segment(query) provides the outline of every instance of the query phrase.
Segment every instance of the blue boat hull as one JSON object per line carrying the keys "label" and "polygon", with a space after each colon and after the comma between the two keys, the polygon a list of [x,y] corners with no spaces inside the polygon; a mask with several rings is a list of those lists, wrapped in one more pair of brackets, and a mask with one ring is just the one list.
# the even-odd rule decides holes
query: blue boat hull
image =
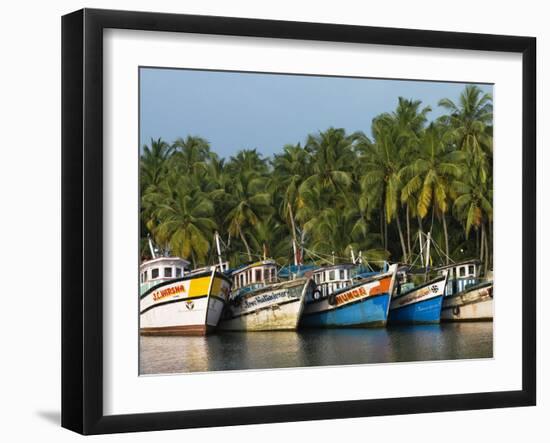
{"label": "blue boat hull", "polygon": [[388,317],[388,324],[412,324],[439,323],[440,320],[443,295],[442,295],[410,304],[403,307],[399,307],[394,309],[390,309]]}
{"label": "blue boat hull", "polygon": [[307,327],[374,327],[385,326],[387,320],[387,316],[390,299],[390,294],[385,293],[367,298],[360,301],[337,307],[329,310],[303,315],[300,326]]}

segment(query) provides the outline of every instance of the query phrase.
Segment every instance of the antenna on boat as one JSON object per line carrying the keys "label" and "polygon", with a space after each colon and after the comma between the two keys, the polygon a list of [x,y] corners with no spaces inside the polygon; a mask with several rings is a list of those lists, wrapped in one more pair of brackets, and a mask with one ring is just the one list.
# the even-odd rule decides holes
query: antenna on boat
{"label": "antenna on boat", "polygon": [[148,241],[151,254],[153,259],[156,259],[156,255],[155,252],[150,235],[148,235]]}

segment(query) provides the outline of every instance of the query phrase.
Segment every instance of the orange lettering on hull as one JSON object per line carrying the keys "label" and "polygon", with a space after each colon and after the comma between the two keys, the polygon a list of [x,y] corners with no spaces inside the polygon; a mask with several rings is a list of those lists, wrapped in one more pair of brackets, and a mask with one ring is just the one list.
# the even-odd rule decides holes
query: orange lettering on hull
{"label": "orange lettering on hull", "polygon": [[153,300],[156,301],[170,296],[177,295],[181,293],[185,292],[185,287],[182,285],[176,285],[178,286],[173,286],[163,289],[154,292],[152,296]]}
{"label": "orange lettering on hull", "polygon": [[372,296],[388,292],[391,284],[391,277],[388,277],[378,281],[379,284],[370,288],[368,293],[364,285],[359,287],[343,293],[336,296],[336,305],[340,305],[367,296]]}

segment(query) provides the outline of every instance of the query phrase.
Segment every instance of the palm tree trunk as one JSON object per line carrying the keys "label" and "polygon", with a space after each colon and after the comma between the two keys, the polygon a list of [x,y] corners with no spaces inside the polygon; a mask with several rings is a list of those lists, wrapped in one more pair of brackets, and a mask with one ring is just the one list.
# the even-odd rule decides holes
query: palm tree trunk
{"label": "palm tree trunk", "polygon": [[383,245],[383,248],[386,249],[386,240],[384,228],[385,220],[384,212],[384,208],[382,205],[380,212],[380,233]]}
{"label": "palm tree trunk", "polygon": [[404,261],[408,263],[407,251],[403,234],[400,222],[399,215],[399,211],[398,209],[395,213],[396,217],[397,218],[395,218],[398,230],[401,245],[403,254]]}
{"label": "palm tree trunk", "polygon": [[448,266],[449,262],[449,241],[447,228],[446,217],[444,213],[442,214],[443,228],[444,232],[445,244],[446,263]]}
{"label": "palm tree trunk", "polygon": [[[489,246],[488,235],[486,232],[485,237],[485,259],[484,272],[484,276],[487,276],[488,269],[489,263]],[[484,230],[487,231],[487,229]]]}
{"label": "palm tree trunk", "polygon": [[411,245],[410,226],[409,206],[409,205],[407,203],[406,208],[406,221],[407,241],[407,246],[408,250],[407,252],[409,259],[412,255]]}
{"label": "palm tree trunk", "polygon": [[480,244],[481,248],[480,253],[480,260],[483,264],[484,259],[485,245],[485,236],[484,223],[482,223],[481,226],[481,235]]}
{"label": "palm tree trunk", "polygon": [[488,247],[487,254],[488,264],[492,269],[493,265],[493,250],[492,252],[493,242],[492,244],[493,234],[492,224],[489,220],[487,224],[488,225],[487,232],[487,241],[489,245],[490,243],[490,249],[488,245]]}
{"label": "palm tree trunk", "polygon": [[389,246],[388,239],[388,225],[385,220],[384,223],[384,237],[385,249],[387,250]]}
{"label": "palm tree trunk", "polygon": [[417,218],[420,232],[421,232],[422,235],[423,233],[423,226],[422,219],[419,214],[418,216],[417,214]]}
{"label": "palm tree trunk", "polygon": [[248,258],[248,259],[251,263],[252,259],[252,257],[249,245],[248,244],[240,226],[239,227],[239,233],[240,237],[244,244],[247,252]]}
{"label": "palm tree trunk", "polygon": [[385,205],[383,205],[382,208],[382,225],[383,231],[384,247],[387,251],[389,245],[388,244],[388,225],[386,212]]}

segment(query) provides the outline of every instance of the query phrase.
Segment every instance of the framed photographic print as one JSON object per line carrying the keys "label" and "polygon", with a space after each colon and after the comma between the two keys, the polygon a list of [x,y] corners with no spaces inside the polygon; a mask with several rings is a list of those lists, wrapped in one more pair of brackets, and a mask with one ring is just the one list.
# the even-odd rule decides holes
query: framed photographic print
{"label": "framed photographic print", "polygon": [[535,275],[536,254],[535,103],[535,38],[217,17],[84,9],[62,17],[62,169],[63,175],[62,426],[84,434],[92,434],[535,405],[536,398]]}

